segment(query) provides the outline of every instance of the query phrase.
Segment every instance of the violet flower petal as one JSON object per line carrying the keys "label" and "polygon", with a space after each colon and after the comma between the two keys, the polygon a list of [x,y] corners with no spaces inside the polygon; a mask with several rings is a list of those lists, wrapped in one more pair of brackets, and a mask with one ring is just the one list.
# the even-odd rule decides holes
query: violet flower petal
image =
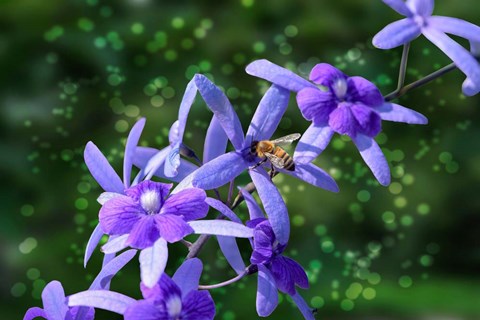
{"label": "violet flower petal", "polygon": [[280,244],[285,244],[288,242],[290,230],[290,222],[286,206],[276,186],[272,182],[263,169],[260,171],[256,169],[249,172],[253,182],[255,184],[257,191],[276,237]]}
{"label": "violet flower petal", "polygon": [[98,183],[105,191],[109,192],[124,193],[124,186],[120,178],[111,166],[108,161],[94,143],[90,141],[87,144],[84,151],[84,160],[87,167],[94,178]]}
{"label": "violet flower petal", "polygon": [[162,207],[160,211],[160,215],[169,214],[179,216],[183,216],[183,220],[188,221],[204,218],[207,215],[209,208],[208,204],[205,202],[206,194],[204,190],[197,188],[190,188],[181,191],[168,197]]}
{"label": "violet flower petal", "polygon": [[302,314],[305,320],[315,320],[314,312],[314,309],[310,308],[303,298],[301,296],[296,290],[295,294],[290,296],[292,299],[297,306],[299,310]]}
{"label": "violet flower petal", "polygon": [[103,206],[106,202],[114,198],[116,198],[123,195],[123,194],[112,192],[104,192],[100,194],[101,195],[97,198],[97,202],[101,205]]}
{"label": "violet flower petal", "polygon": [[339,79],[345,79],[348,77],[344,73],[335,67],[329,64],[325,63],[319,63],[313,67],[308,78],[315,83],[329,88]]}
{"label": "violet flower petal", "polygon": [[328,145],[334,133],[334,131],[329,127],[327,123],[320,125],[316,125],[312,123],[302,136],[297,145],[293,157],[296,164],[301,163],[308,163],[310,162],[323,152],[323,151]]}
{"label": "violet flower petal", "polygon": [[180,149],[181,141],[180,141],[170,146],[172,147],[171,148],[164,162],[164,175],[169,178],[176,176],[178,173],[178,168],[180,165]]}
{"label": "violet flower petal", "polygon": [[382,0],[382,1],[394,10],[400,14],[405,16],[408,17],[412,16],[413,14],[407,6],[404,0]]}
{"label": "violet flower petal", "polygon": [[233,145],[235,149],[239,150],[243,147],[244,135],[240,121],[230,102],[224,93],[207,78],[203,75],[197,74],[194,78],[196,85],[206,104],[216,116]]}
{"label": "violet flower petal", "polygon": [[129,234],[125,234],[117,237],[110,237],[109,241],[101,247],[101,251],[107,255],[116,253],[128,247],[127,241],[129,236]]}
{"label": "violet flower petal", "polygon": [[220,123],[217,118],[213,116],[207,131],[204,144],[203,163],[206,163],[212,160],[225,153],[228,142],[228,138]]}
{"label": "violet flower petal", "polygon": [[101,228],[100,224],[97,224],[97,225],[93,231],[87,243],[84,256],[84,268],[85,268],[93,252],[97,246],[104,234],[103,230]]}
{"label": "violet flower petal", "polygon": [[375,137],[381,130],[381,118],[379,114],[372,108],[361,103],[355,103],[351,105],[351,110],[357,124],[359,125],[358,132],[371,137]]}
{"label": "violet flower petal", "polygon": [[313,120],[314,124],[321,124],[327,122],[329,114],[336,108],[336,99],[332,91],[322,91],[317,88],[305,88],[298,93],[296,98],[298,106],[302,114],[305,119],[311,121]]}
{"label": "violet flower petal", "polygon": [[197,290],[203,267],[201,260],[197,258],[192,258],[183,262],[182,264],[176,271],[172,278],[172,279],[177,285],[180,289],[182,296],[184,296],[193,290]]}
{"label": "violet flower petal", "polygon": [[140,205],[134,202],[133,199],[127,196],[120,196],[110,200],[105,203],[100,210],[99,215],[99,219],[102,230],[107,234],[122,234],[129,233],[142,214],[144,213]]}
{"label": "violet flower petal", "polygon": [[252,119],[246,135],[245,143],[248,144],[244,147],[250,146],[253,141],[267,140],[273,135],[279,124],[281,119],[287,108],[289,100],[290,92],[287,90],[274,84],[267,91],[261,100]]}
{"label": "violet flower petal", "polygon": [[146,300],[142,300],[140,301],[136,301],[130,305],[125,310],[123,315],[125,320],[169,320],[171,319],[167,311],[162,304],[158,305],[153,305],[152,301]]}
{"label": "violet flower petal", "polygon": [[152,288],[158,281],[163,273],[167,263],[168,259],[168,248],[167,243],[164,239],[160,238],[150,247],[141,250],[139,258],[140,264],[140,270],[141,280],[145,286]]}
{"label": "violet flower petal", "polygon": [[356,135],[359,130],[361,130],[355,118],[351,108],[353,104],[349,102],[341,102],[338,108],[333,111],[330,115],[329,120],[329,125],[331,129],[340,134],[347,135],[351,137]]}
{"label": "violet flower petal", "polygon": [[64,320],[68,312],[68,307],[66,303],[66,299],[63,287],[59,281],[52,281],[46,285],[41,295],[43,304],[43,308],[49,320]]}
{"label": "violet flower petal", "polygon": [[240,190],[244,198],[249,212],[250,220],[252,220],[260,218],[265,218],[265,215],[264,215],[262,210],[254,198],[249,192],[244,189],[241,188]]}
{"label": "violet flower petal", "polygon": [[171,150],[171,146],[158,150],[153,148],[143,147],[137,147],[136,152],[136,158],[134,159],[134,163],[137,167],[141,168],[142,173],[139,180],[142,180],[145,176],[145,180],[149,180],[157,171],[160,171],[161,177],[166,178],[164,171],[165,160]]}
{"label": "violet flower petal", "polygon": [[136,122],[132,128],[128,136],[125,148],[124,159],[123,171],[124,185],[127,189],[130,185],[130,181],[133,159],[135,156],[135,150],[137,146],[146,121],[145,118],[142,118]]}
{"label": "violet flower petal", "polygon": [[380,184],[384,186],[389,186],[391,178],[388,163],[380,148],[373,138],[360,134],[353,138],[352,139],[360,153],[365,162],[372,172]]}
{"label": "violet flower petal", "polygon": [[95,290],[106,289],[106,285],[110,283],[110,281],[127,263],[131,261],[136,254],[137,250],[130,250],[126,251],[121,254],[105,265],[96,277],[90,286],[88,290]]}
{"label": "violet flower petal", "polygon": [[89,290],[70,295],[68,298],[68,305],[72,307],[75,306],[86,306],[91,307],[98,308],[109,311],[119,314],[123,314],[128,307],[137,301],[134,299],[119,293],[106,290]]}
{"label": "violet flower petal", "polygon": [[156,226],[160,233],[160,236],[168,242],[173,243],[178,241],[182,239],[186,236],[194,232],[194,231],[185,221],[181,216],[170,214],[159,214],[155,216]]}
{"label": "violet flower petal", "polygon": [[401,122],[411,124],[427,124],[428,120],[425,116],[413,110],[409,109],[397,104],[385,102],[381,107],[375,109],[380,115],[382,119],[388,121]]}
{"label": "violet flower petal", "polygon": [[428,39],[447,55],[465,75],[471,79],[474,83],[480,83],[480,65],[470,52],[468,51],[445,34],[431,27],[424,27],[423,32],[424,36]]}
{"label": "violet flower petal", "polygon": [[410,9],[413,12],[417,13],[418,15],[425,16],[429,16],[433,13],[434,5],[434,0],[407,0],[406,4]]}
{"label": "violet flower petal", "polygon": [[281,170],[281,172],[295,177],[308,183],[314,186],[322,188],[326,190],[334,192],[338,192],[339,188],[337,184],[333,178],[322,169],[313,164],[309,163],[305,164],[300,163],[295,165],[295,170],[291,171]]}
{"label": "violet flower petal", "polygon": [[238,247],[236,240],[236,238],[227,236],[216,236],[221,250],[226,259],[237,274],[243,273],[246,267]]}
{"label": "violet flower petal", "polygon": [[278,296],[277,289],[274,278],[268,269],[263,265],[258,265],[258,280],[256,302],[256,308],[258,315],[262,317],[266,317],[270,315],[278,305]]}
{"label": "violet flower petal", "polygon": [[356,102],[360,102],[367,106],[372,107],[380,106],[384,103],[384,99],[378,88],[371,82],[364,78],[359,76],[354,76],[347,79],[347,84],[348,88],[347,90],[348,94],[352,100]]}
{"label": "violet flower petal", "polygon": [[296,285],[300,287],[300,288],[307,289],[309,288],[308,278],[306,273],[301,265],[294,260],[290,258],[282,256],[280,257],[283,261],[283,262],[288,269],[292,276],[292,278]]}
{"label": "violet flower petal", "polygon": [[462,37],[470,41],[480,42],[480,27],[474,24],[461,19],[451,17],[437,16],[433,16],[428,19],[429,26],[443,32],[451,34]]}
{"label": "violet flower petal", "polygon": [[201,220],[197,221],[193,221],[187,222],[193,229],[196,234],[204,234],[222,236],[226,236],[242,238],[249,238],[253,237],[253,230],[241,224],[229,221],[221,220]]}
{"label": "violet flower petal", "polygon": [[232,221],[242,224],[242,222],[240,218],[227,206],[222,202],[218,200],[211,198],[206,198],[205,202],[213,208],[220,212],[221,213]]}
{"label": "violet flower petal", "polygon": [[215,304],[208,291],[190,291],[183,300],[182,306],[181,319],[202,320],[213,320],[215,315]]}
{"label": "violet flower petal", "polygon": [[[178,120],[177,135],[177,139],[181,139],[183,137],[189,112],[197,94],[197,90],[196,86],[195,79],[192,79],[187,85],[186,89],[179,108]],[[172,142],[174,141],[169,141]]]}
{"label": "violet flower petal", "polygon": [[383,29],[374,36],[372,42],[374,46],[380,49],[391,49],[405,44],[413,40],[418,37],[421,33],[420,27],[415,23],[413,19],[407,18],[405,19],[399,20],[392,23],[383,28]]}
{"label": "violet flower petal", "polygon": [[47,316],[44,310],[38,307],[32,307],[30,308],[29,308],[24,316],[23,320],[32,320],[38,317],[44,318],[47,319]]}
{"label": "violet flower petal", "polygon": [[160,233],[156,226],[156,222],[155,215],[142,215],[141,219],[136,223],[130,232],[129,236],[127,240],[126,244],[133,248],[142,249],[152,246],[155,241],[160,237]]}
{"label": "violet flower petal", "polygon": [[267,80],[279,86],[294,92],[297,92],[306,87],[316,88],[316,86],[308,81],[289,70],[285,68],[279,66],[265,59],[262,59],[251,62],[246,68],[246,72],[251,75]]}
{"label": "violet flower petal", "polygon": [[293,275],[289,268],[290,266],[285,262],[285,258],[281,256],[276,256],[271,264],[270,270],[275,280],[276,285],[278,289],[282,292],[292,295],[295,293],[295,284],[294,280],[292,276]]}

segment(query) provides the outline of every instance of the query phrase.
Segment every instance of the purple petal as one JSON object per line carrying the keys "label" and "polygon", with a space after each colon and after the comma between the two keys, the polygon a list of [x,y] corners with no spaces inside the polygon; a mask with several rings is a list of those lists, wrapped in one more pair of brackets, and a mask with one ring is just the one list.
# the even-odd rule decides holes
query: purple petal
{"label": "purple petal", "polygon": [[290,92],[284,88],[274,85],[273,85],[267,91],[260,102],[253,117],[247,132],[245,143],[250,144],[254,141],[268,140],[276,130],[287,108],[289,100]]}
{"label": "purple petal", "polygon": [[268,224],[264,224],[262,229],[262,225],[256,227],[254,231],[253,248],[253,252],[250,261],[253,264],[264,264],[269,263],[274,254],[273,249],[273,245],[275,241],[275,237],[271,228]]}
{"label": "purple petal", "polygon": [[479,93],[480,91],[480,83],[475,83],[469,78],[468,78],[463,82],[462,87],[462,91],[464,95],[469,96],[473,96]]}
{"label": "purple petal", "polygon": [[98,183],[105,191],[109,192],[124,193],[124,186],[121,180],[111,166],[108,161],[94,143],[90,141],[87,144],[85,148],[84,155],[85,164],[94,178]]}
{"label": "purple petal", "polygon": [[140,118],[142,119],[138,120],[132,128],[127,139],[124,156],[124,164],[123,169],[124,185],[126,189],[130,186],[131,168],[132,170],[133,159],[135,156],[135,150],[137,146],[146,121],[145,118]]}
{"label": "purple petal", "polygon": [[243,171],[247,169],[248,165],[241,154],[238,152],[230,152],[220,156],[200,167],[193,175],[192,185],[196,187],[208,190],[220,187],[229,182],[239,175]]}
{"label": "purple petal", "polygon": [[97,224],[88,241],[85,252],[84,259],[84,268],[85,268],[90,258],[101,239],[104,234],[103,230],[101,228],[100,224]]}
{"label": "purple petal", "polygon": [[480,42],[480,27],[469,22],[457,18],[440,16],[433,16],[428,19],[428,24],[433,28],[440,31],[462,37],[470,41]]}
{"label": "purple petal", "polygon": [[218,200],[211,198],[206,198],[206,203],[221,213],[232,221],[239,223],[242,223],[241,219],[227,206],[222,202]]}
{"label": "purple petal", "polygon": [[43,309],[42,309],[38,307],[32,307],[28,309],[23,319],[24,320],[31,320],[35,318],[40,317],[47,319],[47,316]]}
{"label": "purple petal", "polygon": [[274,64],[267,60],[262,59],[251,62],[246,68],[246,72],[251,75],[267,80],[279,86],[294,92],[297,92],[301,90],[306,87],[311,87],[315,88],[315,85],[314,85],[303,78],[297,75],[291,71]]}
{"label": "purple petal", "polygon": [[425,16],[429,16],[433,13],[434,5],[434,0],[407,0],[406,6],[407,5],[410,9],[411,11],[417,13],[418,15]]}
{"label": "purple petal", "polygon": [[351,110],[354,117],[356,121],[359,126],[358,132],[371,137],[375,137],[381,130],[381,119],[380,115],[371,108],[361,103],[356,103],[351,106]]}
{"label": "purple petal", "polygon": [[260,218],[265,218],[265,215],[264,215],[262,210],[254,198],[249,192],[244,189],[240,189],[242,194],[244,198],[249,212],[250,220],[252,220]]}
{"label": "purple petal", "polygon": [[129,236],[130,235],[126,234],[121,236],[115,237],[116,236],[111,236],[108,242],[101,247],[101,251],[105,254],[105,258],[110,255],[118,252],[128,247],[127,241]]}
{"label": "purple petal", "polygon": [[184,133],[189,112],[192,105],[195,99],[197,91],[195,80],[196,79],[192,79],[187,85],[186,89],[179,108],[178,122],[178,126],[176,129],[178,130],[177,135],[177,139],[175,142],[181,141],[183,137]]}
{"label": "purple petal", "polygon": [[416,24],[414,20],[409,18],[406,18],[392,23],[388,25],[379,32],[374,36],[372,42],[374,46],[380,49],[391,49],[405,44],[413,40],[418,37],[421,33],[420,27]]}
{"label": "purple petal", "polygon": [[142,283],[149,287],[153,287],[158,281],[164,270],[167,263],[168,257],[168,250],[167,243],[164,239],[160,238],[150,247],[142,250],[139,257],[140,265],[140,272]]}
{"label": "purple petal", "polygon": [[235,237],[220,236],[216,236],[221,250],[226,259],[238,275],[244,272],[246,267],[240,252]]}
{"label": "purple petal", "polygon": [[384,103],[384,99],[382,95],[378,89],[373,83],[362,77],[355,76],[347,78],[348,91],[351,101],[360,102],[370,107],[374,107],[382,105]]}
{"label": "purple petal", "polygon": [[131,305],[137,301],[134,299],[119,293],[106,290],[88,290],[90,291],[85,291],[74,294],[68,297],[68,305],[72,307],[75,306],[86,306],[91,307],[98,308],[109,311],[119,314],[123,314],[127,308]]}
{"label": "purple petal", "polygon": [[64,291],[63,287],[59,281],[52,281],[47,284],[43,291],[41,295],[45,314],[49,320],[64,320],[67,314],[68,310],[67,302]]}
{"label": "purple petal", "polygon": [[116,257],[111,261],[104,266],[92,283],[89,288],[89,290],[94,290],[105,289],[106,285],[110,283],[110,281],[127,263],[131,261],[136,254],[137,250],[128,250]]}
{"label": "purple petal", "polygon": [[197,290],[203,267],[201,260],[197,258],[192,258],[185,261],[177,270],[173,276],[172,279],[177,285],[180,289],[182,296],[184,296],[193,290]]}
{"label": "purple petal", "polygon": [[166,201],[160,211],[160,214],[168,214],[180,216],[183,216],[183,220],[188,221],[204,218],[208,212],[208,205],[205,201],[206,197],[206,194],[204,190],[197,188],[190,188],[181,191],[168,197]]}
{"label": "purple petal", "polygon": [[253,237],[253,230],[239,223],[229,221],[221,220],[200,220],[198,221],[192,221],[188,223],[193,229],[196,234],[204,234],[222,236],[226,236],[244,238],[249,238]]}
{"label": "purple petal", "polygon": [[332,91],[322,91],[317,88],[305,88],[298,93],[297,98],[297,103],[301,112],[303,116],[306,120],[312,121],[316,124],[327,123],[329,114],[336,108],[336,101]]}
{"label": "purple petal", "polygon": [[383,0],[384,4],[385,3],[398,13],[407,17],[409,17],[413,15],[412,13],[403,0]]}
{"label": "purple petal", "polygon": [[74,320],[93,320],[95,317],[95,309],[91,307],[71,307],[69,312]]}
{"label": "purple petal", "polygon": [[373,138],[371,138],[360,134],[356,137],[352,139],[355,144],[360,152],[361,155],[365,162],[381,185],[388,186],[391,180],[389,167],[385,157],[382,152],[380,148]]}
{"label": "purple petal", "polygon": [[202,75],[198,74],[194,76],[195,83],[199,91],[207,105],[216,116],[233,145],[237,150],[242,148],[244,139],[242,127],[237,115],[225,94],[207,78]]}
{"label": "purple petal", "polygon": [[156,304],[161,304],[161,302],[165,302],[173,298],[181,298],[181,290],[179,286],[165,273],[163,273],[156,284],[152,287],[148,287],[143,283],[141,283],[140,287],[143,297],[146,299],[155,301]]}
{"label": "purple petal", "polygon": [[154,305],[152,301],[148,300],[143,300],[139,301],[136,301],[129,306],[125,311],[123,315],[125,320],[169,320],[170,318],[167,311],[162,304],[158,305]]}
{"label": "purple petal", "polygon": [[204,146],[203,162],[206,163],[212,160],[225,153],[228,141],[228,138],[220,123],[214,115],[207,130]]}
{"label": "purple petal", "polygon": [[256,187],[257,191],[274,232],[279,243],[284,244],[288,242],[290,230],[290,225],[289,218],[286,206],[278,190],[264,171],[251,170],[250,173],[252,180]]}
{"label": "purple petal", "polygon": [[314,309],[310,308],[308,305],[298,292],[295,291],[295,294],[290,296],[302,314],[305,320],[315,320],[314,311]]}
{"label": "purple petal", "polygon": [[141,214],[143,213],[143,209],[129,197],[125,196],[121,196],[110,200],[105,203],[100,210],[99,215],[99,219],[102,230],[107,234],[122,234],[129,233],[135,224],[139,219]]}
{"label": "purple petal", "polygon": [[275,280],[277,288],[282,292],[292,295],[295,293],[295,282],[293,278],[293,274],[290,269],[289,270],[290,265],[286,263],[285,258],[281,256],[278,256],[272,261],[270,269]]}
{"label": "purple petal", "polygon": [[97,197],[97,202],[101,205],[103,206],[106,202],[112,199],[123,195],[123,194],[112,192],[102,192],[98,198]]}
{"label": "purple petal", "polygon": [[331,65],[326,63],[322,63],[315,65],[311,71],[309,76],[310,80],[318,84],[329,88],[339,79],[346,79],[347,77],[343,72]]}
{"label": "purple petal", "polygon": [[165,159],[164,166],[164,175],[169,178],[172,177],[176,176],[178,173],[178,168],[180,165],[180,149],[181,141],[172,145],[169,153]]}
{"label": "purple petal", "polygon": [[311,124],[309,128],[305,132],[297,144],[293,157],[296,163],[309,163],[319,155],[328,145],[334,133],[334,131],[326,124],[320,125]]}
{"label": "purple petal", "polygon": [[215,304],[208,291],[190,291],[186,296],[183,301],[182,306],[181,319],[202,320],[213,320],[215,315]]}
{"label": "purple petal", "polygon": [[334,131],[338,133],[347,135],[351,137],[356,135],[359,130],[361,129],[354,116],[351,108],[352,104],[348,102],[343,102],[339,104],[338,108],[333,111],[330,115],[329,120],[329,125]]}
{"label": "purple petal", "polygon": [[334,179],[323,170],[315,165],[310,163],[305,164],[296,164],[294,171],[282,170],[282,173],[285,173],[295,177],[308,183],[314,186],[318,187],[334,192],[338,192],[339,190],[338,186]]}
{"label": "purple petal", "polygon": [[472,55],[472,54],[456,42],[443,33],[431,27],[426,27],[423,31],[424,36],[428,39],[447,55],[466,76],[476,83],[480,83],[480,65],[476,59]]}
{"label": "purple petal", "polygon": [[306,273],[302,267],[302,266],[292,259],[286,257],[280,256],[282,257],[278,257],[278,258],[283,260],[283,262],[288,269],[291,275],[293,280],[297,286],[304,289],[308,289],[309,287],[308,278]]}
{"label": "purple petal", "polygon": [[272,275],[268,269],[263,265],[258,265],[258,282],[256,302],[256,308],[258,315],[262,317],[266,317],[270,315],[274,310],[278,304],[278,295],[276,286],[275,281]]}
{"label": "purple petal", "polygon": [[170,152],[172,147],[170,146],[159,150],[151,148],[142,147],[138,147],[136,152],[136,156],[134,160],[134,164],[142,170],[144,175],[139,178],[142,179],[145,175],[145,180],[149,180],[154,174],[155,176],[158,171],[160,173],[162,178],[167,178],[164,174],[164,166],[166,158]]}
{"label": "purple petal", "polygon": [[160,233],[160,236],[168,242],[173,243],[178,241],[182,239],[186,236],[194,232],[192,228],[188,225],[182,217],[176,215],[170,214],[159,214],[155,216],[156,226]]}
{"label": "purple petal", "polygon": [[425,116],[413,110],[409,109],[397,104],[385,102],[381,107],[375,109],[380,115],[383,120],[413,124],[427,124],[428,120]]}

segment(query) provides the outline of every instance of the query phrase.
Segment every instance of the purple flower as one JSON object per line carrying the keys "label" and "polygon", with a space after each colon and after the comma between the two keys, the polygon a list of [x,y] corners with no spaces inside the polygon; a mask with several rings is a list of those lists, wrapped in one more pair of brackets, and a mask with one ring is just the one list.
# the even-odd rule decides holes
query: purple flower
{"label": "purple flower", "polygon": [[449,37],[446,33],[461,37],[473,42],[480,43],[480,27],[466,21],[456,18],[440,16],[432,16],[434,5],[434,0],[409,0],[405,2],[401,0],[382,0],[394,10],[407,18],[391,23],[373,37],[373,43],[377,48],[384,49],[390,49],[410,42],[422,34],[448,56],[467,77],[468,81],[463,87],[463,93],[470,96],[480,92],[480,65],[474,56],[478,56],[478,52],[471,53]]}
{"label": "purple flower", "polygon": [[304,118],[313,122],[299,141],[294,156],[298,163],[307,163],[316,157],[326,148],[335,132],[349,136],[358,148],[362,157],[380,183],[387,186],[390,182],[390,173],[388,164],[380,148],[373,138],[381,131],[381,120],[393,121],[414,124],[426,124],[427,120],[424,116],[414,111],[393,103],[386,103],[383,97],[374,84],[359,76],[349,77],[335,67],[324,63],[318,64],[311,70],[310,77],[311,83],[290,71],[265,60],[257,60],[248,65],[246,69],[249,74],[266,79],[289,90],[297,92],[297,102]]}

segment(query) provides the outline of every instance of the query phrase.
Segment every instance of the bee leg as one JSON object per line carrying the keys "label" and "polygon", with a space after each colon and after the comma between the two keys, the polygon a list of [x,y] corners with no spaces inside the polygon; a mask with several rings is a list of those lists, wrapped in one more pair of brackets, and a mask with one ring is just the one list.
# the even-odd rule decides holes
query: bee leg
{"label": "bee leg", "polygon": [[272,163],[271,168],[271,169],[269,173],[270,179],[273,180],[274,175],[275,177],[276,171],[274,166]]}
{"label": "bee leg", "polygon": [[256,168],[261,165],[267,161],[267,158],[266,158],[262,160],[253,166],[248,169],[252,170]]}

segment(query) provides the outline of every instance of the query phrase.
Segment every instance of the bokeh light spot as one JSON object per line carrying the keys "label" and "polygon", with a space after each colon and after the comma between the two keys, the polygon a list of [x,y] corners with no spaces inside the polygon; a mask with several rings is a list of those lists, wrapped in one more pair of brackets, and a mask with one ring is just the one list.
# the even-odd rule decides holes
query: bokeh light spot
{"label": "bokeh light spot", "polygon": [[33,215],[34,213],[34,207],[30,204],[25,204],[20,208],[20,212],[23,216],[28,217]]}

